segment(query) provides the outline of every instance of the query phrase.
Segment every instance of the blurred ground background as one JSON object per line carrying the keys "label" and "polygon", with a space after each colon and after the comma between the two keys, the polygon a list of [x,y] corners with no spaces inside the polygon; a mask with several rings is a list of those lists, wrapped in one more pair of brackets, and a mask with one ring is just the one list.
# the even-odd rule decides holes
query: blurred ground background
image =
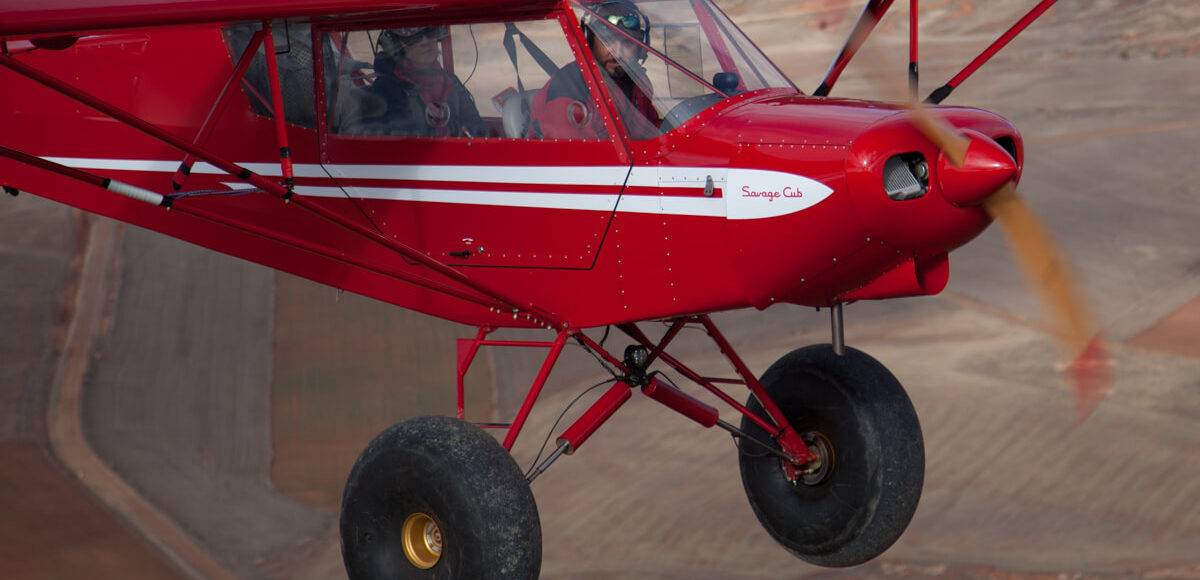
{"label": "blurred ground background", "polygon": [[[794,560],[760,528],[742,494],[733,446],[721,432],[703,430],[637,397],[576,456],[562,460],[534,485],[544,530],[544,578],[964,577],[1011,578],[1200,577],[1200,174],[1196,133],[1200,128],[1200,5],[1190,0],[1064,0],[947,101],[978,106],[1006,115],[1024,132],[1027,161],[1021,188],[1070,256],[1115,352],[1116,389],[1087,423],[1073,427],[1070,400],[1056,369],[1055,349],[997,231],[991,230],[953,256],[951,285],[942,296],[848,307],[847,340],[887,364],[908,389],[923,423],[928,461],[925,493],[908,533],[881,559],[851,571],[825,571]],[[369,437],[392,422],[419,414],[453,414],[453,340],[473,331],[380,304],[26,196],[0,202],[0,578],[178,578],[170,559],[65,471],[48,450],[49,416],[76,371],[83,431],[95,455],[223,568],[246,578],[341,578],[335,512],[346,472]],[[857,13],[848,1],[719,1],[803,90],[815,87]],[[1028,0],[927,0],[922,3],[922,80],[926,92],[945,80],[1035,2]],[[825,314],[779,305],[765,312],[726,313],[718,319],[756,372],[797,346],[827,340]],[[469,379],[468,415],[477,420],[511,417],[537,364],[534,353],[484,351]],[[879,94],[867,80],[881,71],[901,79],[907,62],[905,3],[898,2],[865,55],[848,69],[833,94],[868,97]],[[600,375],[580,351],[567,352],[514,454],[524,466],[567,401]],[[681,342],[684,360],[714,360],[703,341]]]}

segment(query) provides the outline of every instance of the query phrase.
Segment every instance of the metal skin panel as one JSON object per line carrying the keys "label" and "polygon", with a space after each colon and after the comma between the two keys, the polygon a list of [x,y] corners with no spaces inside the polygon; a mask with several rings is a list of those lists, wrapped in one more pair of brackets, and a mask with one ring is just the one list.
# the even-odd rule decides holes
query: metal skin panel
{"label": "metal skin panel", "polygon": [[[360,226],[375,227],[459,268],[476,281],[552,313],[565,324],[580,327],[789,302],[823,306],[913,257],[951,250],[977,235],[989,222],[978,208],[954,208],[936,192],[903,205],[887,200],[878,171],[891,153],[916,150],[933,156],[933,146],[905,125],[895,109],[866,102],[811,98],[774,89],[740,94],[690,119],[678,129],[653,141],[611,143],[413,142],[388,151],[362,143],[346,147],[347,158],[323,160],[331,167],[396,163],[442,166],[470,164],[475,167],[620,167],[626,150],[632,164],[629,186],[614,211],[543,207],[308,197]],[[492,326],[528,326],[533,323],[406,283],[387,273],[401,272],[446,281],[380,245],[264,193],[185,198],[170,212],[0,159],[0,176],[8,185],[339,288],[461,323]],[[66,51],[22,53],[20,60],[130,108],[190,140],[234,65],[216,27],[189,27],[86,41]],[[97,160],[145,160],[162,162],[140,169],[94,169],[98,173],[165,194],[182,154],[3,69],[0,106],[5,116],[2,143],[45,157]],[[228,160],[249,164],[264,175],[280,174],[272,121],[254,115],[239,90],[217,124],[205,146]],[[727,220],[730,184],[742,183],[747,172],[796,178],[824,197],[809,205]],[[288,126],[299,195],[348,185],[404,188],[405,180],[341,177],[341,183],[322,173],[315,130]],[[526,183],[507,183],[496,177],[476,182],[421,182],[422,188],[490,191],[508,187],[540,193],[594,194],[596,185],[580,179],[561,184],[538,173]],[[997,116],[972,109],[950,109],[949,121],[994,136],[1001,132],[1021,143],[1013,127]],[[185,189],[217,188],[237,180],[197,166]],[[456,260],[441,253],[464,247],[463,236],[485,245],[485,255]],[[225,225],[185,213],[190,206],[221,218]],[[750,201],[786,208],[784,199],[757,198]],[[507,259],[502,248],[530,249]],[[705,196],[705,180],[714,177],[713,196]]]}

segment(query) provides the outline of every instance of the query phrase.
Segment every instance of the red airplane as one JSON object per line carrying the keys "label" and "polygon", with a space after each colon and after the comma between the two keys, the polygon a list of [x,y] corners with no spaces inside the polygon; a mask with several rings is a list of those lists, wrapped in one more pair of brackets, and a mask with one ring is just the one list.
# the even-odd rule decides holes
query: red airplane
{"label": "red airplane", "polygon": [[[458,416],[404,420],[379,435],[361,455],[346,483],[341,516],[342,553],[350,578],[536,578],[541,562],[541,530],[529,483],[564,455],[572,455],[637,391],[704,426],[725,429],[739,441],[741,476],[752,508],[770,535],[799,558],[823,566],[853,566],[878,556],[900,536],[915,511],[925,474],[919,421],[902,386],[882,364],[843,343],[841,306],[855,301],[938,294],[949,280],[948,254],[1000,219],[1059,321],[1086,412],[1104,382],[1103,353],[1045,235],[1015,193],[1024,158],[1021,136],[1011,123],[987,110],[935,106],[1055,2],[1044,0],[921,106],[829,98],[839,76],[893,1],[871,0],[814,95],[799,91],[711,0],[43,0],[0,0],[3,123],[0,181],[10,195],[28,192],[349,291],[478,328],[458,345]],[[605,390],[526,471],[516,466],[510,451],[566,343],[577,342],[611,375]],[[831,309],[832,343],[799,348],[756,377],[713,323],[709,313],[780,303]],[[476,425],[463,421],[463,377],[483,346],[545,348],[549,353],[511,423]],[[732,367],[733,377],[705,377],[671,354],[672,340],[688,325],[703,328]],[[742,416],[739,426],[721,420],[718,409],[678,389],[662,368],[695,383]],[[584,331],[614,326],[634,341],[617,355]],[[490,340],[500,328],[546,328],[547,340]],[[917,87],[917,1],[910,0],[910,82]],[[666,333],[652,340],[637,324],[665,320]],[[736,384],[751,391],[744,403],[725,391]],[[480,428],[506,428],[502,444]]]}

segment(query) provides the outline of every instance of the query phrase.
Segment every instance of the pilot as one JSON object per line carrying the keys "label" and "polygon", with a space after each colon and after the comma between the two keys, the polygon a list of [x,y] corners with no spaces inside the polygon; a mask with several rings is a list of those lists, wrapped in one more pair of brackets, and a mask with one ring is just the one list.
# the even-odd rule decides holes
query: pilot
{"label": "pilot", "polygon": [[[586,12],[581,20],[585,36],[624,124],[634,139],[648,139],[659,135],[660,116],[653,102],[653,89],[642,64],[646,58],[646,49]],[[534,98],[531,104],[532,132],[544,138],[606,139],[608,135],[602,116],[597,114],[577,62],[572,62],[560,69]],[[601,18],[648,46],[650,37],[650,21],[631,0],[601,0],[585,6]]]}
{"label": "pilot", "polygon": [[439,62],[441,51],[440,42],[450,34],[446,26],[428,26],[384,30],[380,37],[375,63],[377,78],[370,89],[386,101],[388,108],[383,121],[393,133],[432,136],[475,137],[486,137],[486,126],[482,120],[471,94],[455,75],[445,70]]}

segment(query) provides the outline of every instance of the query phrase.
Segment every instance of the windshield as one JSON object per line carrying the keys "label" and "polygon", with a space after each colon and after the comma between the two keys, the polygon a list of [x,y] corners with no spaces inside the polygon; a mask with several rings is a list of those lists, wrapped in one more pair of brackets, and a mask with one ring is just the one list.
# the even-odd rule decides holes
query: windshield
{"label": "windshield", "polygon": [[636,139],[651,138],[675,128],[694,115],[727,97],[749,90],[772,88],[796,89],[790,82],[724,14],[708,0],[575,0],[575,6],[593,54],[629,133]]}

